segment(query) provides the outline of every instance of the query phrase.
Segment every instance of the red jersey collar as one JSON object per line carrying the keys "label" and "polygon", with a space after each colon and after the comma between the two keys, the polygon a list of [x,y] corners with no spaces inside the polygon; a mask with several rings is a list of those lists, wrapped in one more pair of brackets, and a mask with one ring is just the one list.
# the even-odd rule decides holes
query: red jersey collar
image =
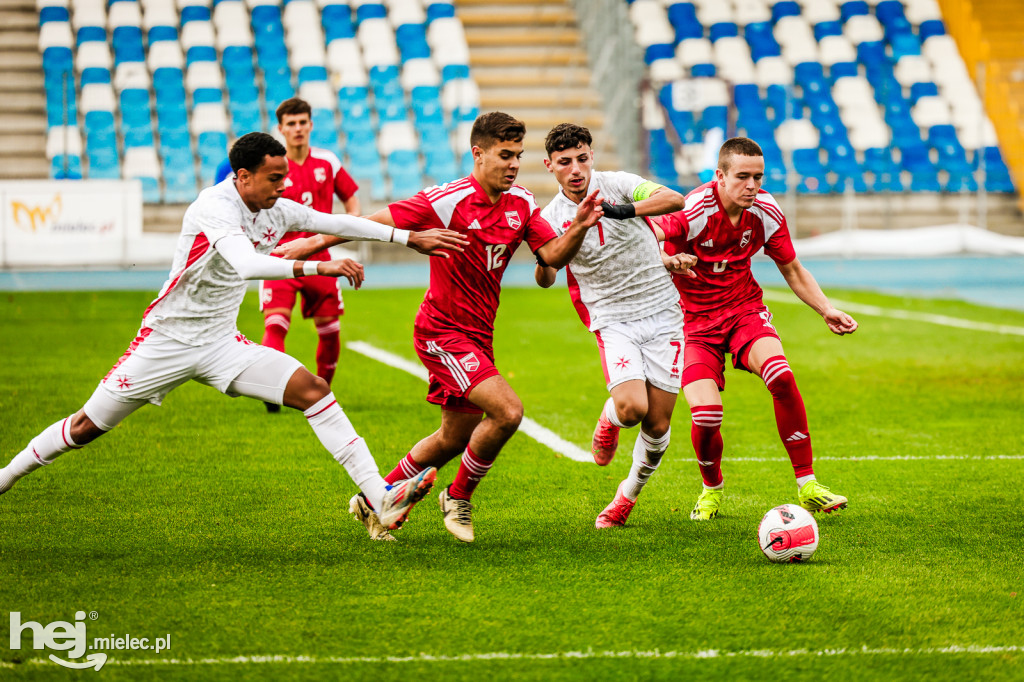
{"label": "red jersey collar", "polygon": [[474,195],[477,199],[479,201],[490,207],[495,207],[499,205],[507,194],[507,191],[501,193],[496,201],[492,203],[487,193],[474,176],[471,173],[468,177],[475,191]]}

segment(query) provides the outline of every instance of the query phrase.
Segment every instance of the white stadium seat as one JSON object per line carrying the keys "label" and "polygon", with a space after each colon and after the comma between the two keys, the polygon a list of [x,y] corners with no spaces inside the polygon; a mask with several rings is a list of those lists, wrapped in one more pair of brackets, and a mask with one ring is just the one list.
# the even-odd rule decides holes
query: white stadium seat
{"label": "white stadium seat", "polygon": [[928,61],[925,57],[916,55],[907,55],[898,60],[894,68],[894,73],[897,80],[902,86],[907,87],[915,83],[932,82],[932,72]]}
{"label": "white stadium seat", "polygon": [[771,12],[767,3],[763,0],[736,0],[735,4],[735,16],[738,23],[746,24],[767,22],[771,20]]}
{"label": "white stadium seat", "polygon": [[289,53],[289,63],[292,69],[297,72],[301,68],[309,66],[323,67],[327,65],[325,52],[321,44],[317,44],[314,40],[307,43],[301,44],[292,48]]}
{"label": "white stadium seat", "polygon": [[178,41],[160,41],[150,44],[147,54],[147,63],[150,70],[154,71],[159,68],[167,67],[183,69],[185,62],[184,58],[180,45]]}
{"label": "white stadium seat", "polygon": [[326,54],[326,65],[332,73],[342,73],[347,69],[356,67],[365,70],[362,57],[362,52],[355,38],[338,38],[327,45]]}
{"label": "white stadium seat", "polygon": [[129,26],[139,27],[142,23],[142,17],[138,3],[134,2],[115,2],[109,6],[108,13],[108,25],[111,30],[118,27]]}
{"label": "white stadium seat", "polygon": [[942,98],[938,96],[927,96],[919,99],[917,103],[911,108],[911,115],[916,124],[922,128],[926,129],[936,125],[951,124],[951,113],[948,103]]}
{"label": "white stadium seat", "polygon": [[382,156],[386,157],[392,152],[400,150],[418,150],[418,137],[412,123],[408,121],[382,123],[380,127],[380,133],[378,137],[378,149]]}
{"label": "white stadium seat", "polygon": [[180,20],[180,16],[172,4],[164,2],[147,4],[143,16],[142,26],[147,31],[156,26],[171,26],[177,28]]}
{"label": "white stadium seat", "polygon": [[925,21],[938,19],[942,19],[942,15],[941,10],[936,0],[904,0],[905,13],[906,17],[911,24],[918,26]]}
{"label": "white stadium seat", "polygon": [[776,129],[776,141],[781,149],[785,151],[791,151],[797,149],[816,148],[819,144],[819,130],[807,119],[786,119]]}
{"label": "white stadium seat", "polygon": [[651,80],[658,84],[662,84],[683,78],[688,75],[680,63],[675,58],[662,58],[654,61],[649,64],[649,73]]}
{"label": "white stadium seat", "polygon": [[202,88],[219,88],[223,87],[223,75],[220,66],[217,62],[193,62],[187,69],[185,76],[185,82],[186,88],[189,92],[193,92],[197,89]]}
{"label": "white stadium seat", "polygon": [[848,124],[850,144],[856,151],[861,152],[873,148],[884,148],[888,146],[890,141],[889,127],[883,121],[876,113],[877,119],[863,118],[857,119],[856,125]]}
{"label": "white stadium seat", "polygon": [[130,147],[125,150],[122,172],[124,178],[142,178],[146,177],[161,178],[161,169],[159,160],[155,147],[149,146],[147,147]]}
{"label": "white stadium seat", "polygon": [[406,91],[411,91],[414,87],[421,86],[439,86],[441,81],[440,74],[433,60],[425,58],[409,59],[403,66],[400,78],[401,84]]}
{"label": "white stadium seat", "polygon": [[337,101],[336,94],[332,86],[326,81],[306,81],[299,86],[298,96],[305,100],[315,109],[327,109],[334,110],[337,106]]}
{"label": "white stadium seat", "polygon": [[836,80],[832,89],[833,99],[841,109],[854,109],[864,106],[876,107],[873,90],[868,80],[862,76],[847,76]]}
{"label": "white stadium seat", "polygon": [[676,50],[676,57],[684,68],[691,68],[696,64],[705,64],[714,62],[713,50],[711,42],[706,38],[689,38],[680,42]]}
{"label": "white stadium seat", "polygon": [[706,3],[697,7],[697,17],[701,24],[705,26],[710,26],[717,23],[736,22],[737,18],[728,2],[715,2],[713,3]]}
{"label": "white stadium seat", "polygon": [[480,105],[480,93],[476,82],[471,79],[459,78],[450,80],[442,86],[441,99],[443,108],[447,111],[458,109],[469,110]]}
{"label": "white stadium seat", "polygon": [[71,20],[72,25],[75,31],[84,26],[93,26],[106,27],[107,23],[106,4],[103,0],[76,0],[72,7]]}
{"label": "white stadium seat", "polygon": [[116,108],[116,102],[112,86],[107,83],[90,83],[82,86],[79,106],[83,113],[87,113],[93,111],[104,111],[113,112]]}
{"label": "white stadium seat", "polygon": [[183,26],[180,32],[180,41],[184,50],[199,46],[215,47],[215,38],[214,29],[212,23],[208,21],[198,21],[190,21]]}
{"label": "white stadium seat", "polygon": [[93,67],[111,70],[113,62],[111,53],[107,43],[98,41],[90,41],[84,43],[78,47],[75,57],[75,65],[78,71]]}
{"label": "white stadium seat", "polygon": [[52,47],[66,47],[71,48],[74,44],[74,38],[71,29],[71,23],[60,21],[46,22],[40,28],[38,44],[40,52]]}
{"label": "white stadium seat", "polygon": [[884,32],[881,25],[875,17],[870,15],[856,15],[848,19],[843,28],[844,35],[849,39],[852,44],[857,45],[863,42],[874,41],[881,41],[884,37]]}
{"label": "white stadium seat", "polygon": [[790,85],[793,81],[793,69],[783,57],[764,57],[757,62],[755,68],[757,83],[762,88],[775,84],[784,85]]}
{"label": "white stadium seat", "polygon": [[714,44],[713,49],[718,70],[718,75],[734,83],[743,83],[755,81],[755,66],[752,60],[749,47],[745,39],[738,37],[726,37],[720,39]]}
{"label": "white stadium seat", "polygon": [[394,28],[407,24],[422,24],[426,22],[426,15],[423,5],[420,0],[389,0],[387,4],[388,8],[387,12],[389,20]]}
{"label": "white stadium seat", "polygon": [[819,45],[819,51],[821,62],[827,66],[842,62],[854,62],[857,58],[856,50],[845,36],[833,36],[824,36]]}
{"label": "white stadium seat", "polygon": [[801,4],[803,5],[801,14],[808,23],[812,25],[828,21],[840,21],[841,15],[838,6],[833,0],[804,0]]}
{"label": "white stadium seat", "polygon": [[227,115],[223,105],[215,103],[203,103],[197,105],[193,108],[190,128],[193,134],[197,135],[203,132],[228,132],[229,128],[229,123]]}
{"label": "white stadium seat", "polygon": [[81,156],[83,147],[81,133],[77,125],[70,126],[52,126],[47,130],[46,151],[47,159],[62,155],[74,155]]}
{"label": "white stadium seat", "polygon": [[150,74],[144,62],[123,62],[116,66],[114,77],[114,84],[118,92],[127,88],[133,88],[148,89],[151,84]]}

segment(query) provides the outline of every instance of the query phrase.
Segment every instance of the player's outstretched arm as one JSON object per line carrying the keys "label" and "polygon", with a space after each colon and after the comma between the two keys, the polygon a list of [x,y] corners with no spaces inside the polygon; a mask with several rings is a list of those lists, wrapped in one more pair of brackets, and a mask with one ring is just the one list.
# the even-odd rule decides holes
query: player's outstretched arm
{"label": "player's outstretched arm", "polygon": [[354,240],[390,242],[401,244],[426,255],[442,257],[449,257],[451,251],[461,252],[468,243],[459,232],[440,228],[436,228],[420,231],[412,231],[400,229],[394,226],[394,221],[389,209],[383,209],[368,218],[347,215],[316,213],[311,226],[312,230]]}
{"label": "player's outstretched arm", "polygon": [[792,291],[804,302],[821,315],[831,331],[838,335],[853,333],[858,327],[858,323],[849,315],[837,309],[831,304],[810,272],[802,266],[798,259],[794,258],[789,264],[776,264]]}
{"label": "player's outstretched arm", "polygon": [[333,236],[320,234],[304,238],[298,238],[277,246],[272,252],[273,255],[289,260],[299,260],[307,258],[332,246],[343,243],[349,240]]}
{"label": "player's outstretched arm", "polygon": [[636,202],[613,205],[603,201],[602,206],[606,217],[614,219],[627,219],[639,216],[658,216],[685,209],[685,197],[680,193],[663,186],[659,186],[646,198]]}
{"label": "player's outstretched arm", "polygon": [[599,222],[604,215],[601,205],[602,201],[599,190],[595,190],[592,194],[583,199],[579,204],[576,214],[572,222],[562,235],[549,241],[539,248],[536,252],[546,264],[555,268],[561,268],[568,264],[576,254],[581,246],[588,230]]}
{"label": "player's outstretched arm", "polygon": [[357,290],[361,285],[364,278],[363,266],[350,259],[344,259],[329,261],[307,261],[277,258],[257,253],[251,242],[241,234],[228,236],[217,240],[213,248],[234,268],[241,278],[248,280],[278,280],[318,274],[335,277],[345,277]]}

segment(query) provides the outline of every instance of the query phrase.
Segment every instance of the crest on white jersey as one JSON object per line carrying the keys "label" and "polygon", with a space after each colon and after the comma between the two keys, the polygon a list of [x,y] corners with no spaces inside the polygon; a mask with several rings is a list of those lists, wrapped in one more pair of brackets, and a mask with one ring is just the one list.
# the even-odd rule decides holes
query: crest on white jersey
{"label": "crest on white jersey", "polygon": [[326,169],[322,167],[318,167],[314,169],[314,178],[316,182],[321,183],[325,182],[327,177],[326,174]]}
{"label": "crest on white jersey", "polygon": [[474,372],[479,369],[480,363],[475,354],[472,352],[458,359],[460,363],[467,372]]}
{"label": "crest on white jersey", "polygon": [[509,227],[514,230],[518,230],[522,224],[519,215],[516,211],[507,211],[505,213],[506,221]]}
{"label": "crest on white jersey", "polygon": [[480,224],[478,220],[474,219],[467,229],[478,229],[476,230],[482,229]]}
{"label": "crest on white jersey", "polygon": [[750,238],[752,233],[752,229],[748,229],[743,232],[740,243],[740,247],[744,247],[750,242]]}

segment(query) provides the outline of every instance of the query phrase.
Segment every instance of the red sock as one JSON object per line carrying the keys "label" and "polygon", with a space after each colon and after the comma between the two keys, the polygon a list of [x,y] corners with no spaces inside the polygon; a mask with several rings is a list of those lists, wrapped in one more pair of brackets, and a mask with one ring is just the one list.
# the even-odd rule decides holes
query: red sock
{"label": "red sock", "polygon": [[691,407],[692,418],[691,437],[705,487],[715,487],[721,485],[723,481],[721,470],[721,464],[723,449],[723,441],[720,431],[723,415],[723,407],[719,405]]}
{"label": "red sock", "polygon": [[332,381],[340,353],[340,337],[339,333],[340,325],[336,319],[326,324],[316,326],[319,341],[316,353],[317,375],[324,379],[329,385]]}
{"label": "red sock", "polygon": [[791,370],[785,357],[780,355],[769,358],[762,367],[762,377],[774,400],[774,407],[778,431],[792,463],[796,477],[813,475],[813,457],[805,407]]}
{"label": "red sock", "polygon": [[265,317],[265,330],[261,345],[283,352],[285,349],[285,338],[290,326],[290,319],[285,315],[278,313]]}
{"label": "red sock", "polygon": [[417,463],[412,457],[411,453],[408,453],[384,479],[389,485],[393,485],[398,482],[412,477],[423,471],[426,467]]}
{"label": "red sock", "polygon": [[493,464],[493,460],[487,461],[478,458],[468,447],[463,455],[456,476],[449,488],[449,494],[452,498],[469,500],[478,484],[487,473]]}

